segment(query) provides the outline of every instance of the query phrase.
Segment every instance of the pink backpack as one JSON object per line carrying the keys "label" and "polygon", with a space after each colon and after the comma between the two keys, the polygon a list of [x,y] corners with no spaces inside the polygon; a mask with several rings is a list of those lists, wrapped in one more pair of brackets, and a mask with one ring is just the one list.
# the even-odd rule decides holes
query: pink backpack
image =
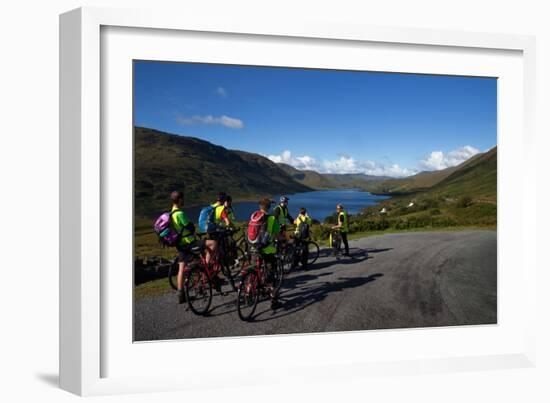
{"label": "pink backpack", "polygon": [[[165,246],[176,246],[179,240],[180,236],[172,227],[171,223],[171,219],[173,212],[169,212],[165,212],[157,218],[154,224],[154,230],[158,237],[160,243]],[[175,212],[180,210],[175,210]]]}

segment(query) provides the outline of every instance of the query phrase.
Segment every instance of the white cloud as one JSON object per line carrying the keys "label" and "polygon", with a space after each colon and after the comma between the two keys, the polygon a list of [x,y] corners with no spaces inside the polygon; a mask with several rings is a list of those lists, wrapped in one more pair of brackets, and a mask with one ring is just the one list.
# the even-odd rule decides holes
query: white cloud
{"label": "white cloud", "polygon": [[411,175],[417,172],[406,168],[402,168],[397,164],[387,165],[367,160],[363,161],[359,161],[348,155],[340,155],[338,159],[318,161],[313,157],[307,155],[299,156],[293,156],[290,150],[286,150],[278,155],[268,155],[267,157],[272,161],[276,163],[285,163],[301,170],[313,170],[322,173],[344,174],[351,173],[360,173],[370,175],[400,177]]}
{"label": "white cloud", "polygon": [[352,157],[344,155],[340,155],[339,159],[330,161],[327,160],[323,161],[322,168],[325,172],[330,173],[358,173],[359,168],[356,160]]}
{"label": "white cloud", "polygon": [[419,162],[417,168],[408,168],[402,167],[398,164],[385,163],[369,160],[358,160],[351,156],[343,154],[336,159],[330,160],[318,160],[308,155],[294,156],[290,150],[286,150],[278,155],[268,155],[267,157],[272,161],[276,163],[285,163],[301,170],[313,170],[321,173],[344,174],[362,174],[378,176],[401,177],[410,176],[416,174],[421,170],[439,170],[458,165],[480,152],[479,150],[471,146],[464,146],[464,147],[445,153],[441,151],[435,151],[431,153],[429,157]]}
{"label": "white cloud", "polygon": [[267,157],[272,161],[276,163],[284,163],[292,166],[298,169],[307,170],[317,170],[317,162],[315,158],[305,155],[303,156],[293,157],[291,151],[285,150],[279,155],[268,155]]}
{"label": "white cloud", "polygon": [[223,98],[226,98],[228,95],[228,93],[226,89],[222,87],[218,87],[216,90],[216,94]]}
{"label": "white cloud", "polygon": [[421,169],[431,171],[444,169],[458,165],[480,152],[479,150],[471,146],[467,145],[463,147],[446,153],[439,151],[433,151],[428,158],[420,161],[419,165]]}
{"label": "white cloud", "polygon": [[217,117],[211,115],[207,115],[203,116],[196,115],[191,117],[184,117],[180,116],[176,118],[176,122],[181,125],[187,126],[192,125],[221,125],[229,128],[236,129],[244,128],[244,124],[242,120],[234,118],[224,115]]}
{"label": "white cloud", "polygon": [[231,128],[243,128],[244,126],[242,120],[230,117],[223,115],[219,118],[222,125]]}
{"label": "white cloud", "polygon": [[357,160],[350,156],[345,155],[341,155],[339,159],[330,161],[324,160],[321,168],[323,172],[340,174],[347,173],[359,173],[369,175],[383,176],[400,177],[408,176],[416,173],[416,171],[401,167],[397,164],[385,164],[370,160]]}

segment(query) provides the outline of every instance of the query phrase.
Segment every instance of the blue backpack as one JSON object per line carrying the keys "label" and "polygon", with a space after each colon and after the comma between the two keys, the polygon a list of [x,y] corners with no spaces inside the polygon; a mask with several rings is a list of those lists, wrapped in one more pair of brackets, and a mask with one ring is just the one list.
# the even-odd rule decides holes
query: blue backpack
{"label": "blue backpack", "polygon": [[212,232],[218,227],[215,223],[215,207],[211,205],[203,208],[200,212],[198,222],[199,230],[204,233]]}

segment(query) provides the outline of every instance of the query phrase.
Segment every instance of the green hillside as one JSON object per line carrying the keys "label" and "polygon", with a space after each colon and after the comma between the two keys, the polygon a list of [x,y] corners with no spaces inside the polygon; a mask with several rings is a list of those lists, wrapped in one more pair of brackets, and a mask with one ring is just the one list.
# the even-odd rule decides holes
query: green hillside
{"label": "green hillside", "polygon": [[213,200],[219,191],[225,191],[231,194],[235,200],[256,199],[263,195],[273,195],[279,193],[289,193],[311,191],[310,187],[296,181],[277,165],[266,158],[256,154],[230,150],[196,138],[170,134],[147,128],[136,127],[134,131],[134,150],[135,211],[138,216],[150,216],[167,207],[169,193],[176,189],[185,190],[185,202],[188,206],[204,204]]}
{"label": "green hillside", "polygon": [[427,171],[421,172],[415,175],[403,178],[388,179],[377,183],[371,183],[368,190],[374,193],[391,195],[415,192],[428,189],[447,177],[457,169],[456,167],[449,168],[437,171]]}
{"label": "green hillside", "polygon": [[367,190],[379,194],[394,195],[414,193],[421,191],[428,190],[443,181],[454,173],[460,171],[468,165],[474,164],[477,160],[482,158],[486,154],[480,153],[459,165],[452,167],[436,171],[424,171],[412,176],[401,178],[389,179],[377,182],[370,182]]}
{"label": "green hillside", "polygon": [[447,197],[460,197],[469,196],[476,200],[480,200],[496,202],[497,192],[497,148],[495,147],[485,153],[479,154],[458,166],[456,170],[432,187],[428,192],[432,195],[443,195]]}
{"label": "green hillside", "polygon": [[[363,230],[395,228],[396,229],[428,227],[477,226],[496,226],[497,220],[497,147],[485,153],[479,154],[453,169],[450,174],[445,174],[444,178],[428,189],[415,191],[393,197],[377,206],[367,208],[361,216],[357,218],[358,226]],[[382,207],[386,208],[387,214],[379,214]]]}

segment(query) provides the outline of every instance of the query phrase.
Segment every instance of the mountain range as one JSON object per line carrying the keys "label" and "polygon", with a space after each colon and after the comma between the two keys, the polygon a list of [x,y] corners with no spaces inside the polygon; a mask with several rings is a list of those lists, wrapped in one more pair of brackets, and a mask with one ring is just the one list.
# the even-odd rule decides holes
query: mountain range
{"label": "mountain range", "polygon": [[135,127],[134,134],[134,193],[135,211],[138,216],[152,216],[169,207],[169,193],[176,189],[184,191],[186,206],[201,205],[213,201],[219,191],[225,191],[233,196],[233,200],[256,200],[260,197],[328,189],[357,188],[380,194],[393,195],[430,193],[452,197],[465,195],[486,200],[496,201],[496,177],[497,155],[496,147],[485,153],[478,154],[460,165],[438,171],[428,171],[404,178],[394,178],[361,174],[329,174],[306,170],[299,170],[287,164],[277,164],[262,155],[236,150],[231,150],[197,138],[166,133],[149,128]]}

